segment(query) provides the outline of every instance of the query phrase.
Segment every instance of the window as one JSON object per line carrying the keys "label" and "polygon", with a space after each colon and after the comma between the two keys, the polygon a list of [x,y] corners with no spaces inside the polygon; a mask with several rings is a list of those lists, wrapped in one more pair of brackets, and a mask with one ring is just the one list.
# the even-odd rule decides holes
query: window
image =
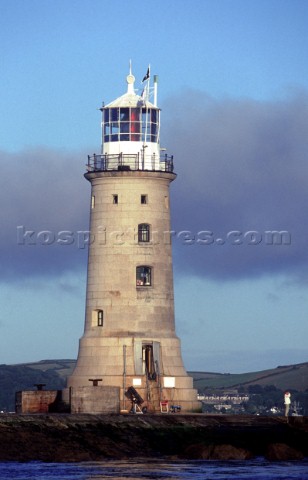
{"label": "window", "polygon": [[93,194],[91,197],[91,208],[94,209],[95,207],[95,197]]}
{"label": "window", "polygon": [[140,266],[136,268],[136,286],[151,286],[151,267],[147,266]]}
{"label": "window", "polygon": [[97,313],[97,325],[99,326],[103,326],[103,319],[104,315],[103,314],[103,310],[98,310]]}
{"label": "window", "polygon": [[93,310],[92,311],[91,322],[91,326],[95,328],[96,327],[103,327],[104,321],[104,314],[103,310],[97,309]]}
{"label": "window", "polygon": [[143,194],[141,196],[141,204],[146,204],[148,203],[148,199],[147,195]]}
{"label": "window", "polygon": [[113,204],[118,204],[118,196],[119,195],[115,194],[113,196]]}
{"label": "window", "polygon": [[150,225],[148,224],[139,224],[138,227],[138,242],[149,242],[150,240]]}

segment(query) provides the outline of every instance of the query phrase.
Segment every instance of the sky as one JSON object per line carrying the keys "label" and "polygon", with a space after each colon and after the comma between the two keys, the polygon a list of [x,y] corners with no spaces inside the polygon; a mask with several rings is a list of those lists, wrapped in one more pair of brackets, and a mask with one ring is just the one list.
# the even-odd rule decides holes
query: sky
{"label": "sky", "polygon": [[130,58],[137,88],[150,63],[152,74],[159,74],[158,103],[162,110],[161,125],[162,146],[173,156],[177,178],[171,186],[176,329],[182,343],[183,358],[187,370],[237,373],[255,371],[308,361],[308,248],[307,196],[308,176],[307,156],[308,146],[308,3],[304,0],[115,0],[0,0],[1,91],[0,96],[1,233],[0,306],[0,364],[12,364],[59,358],[77,358],[78,344],[84,325],[87,248],[76,241],[67,246],[54,241],[44,246],[42,233],[68,230],[76,233],[88,229],[89,219],[90,185],[83,177],[88,154],[100,153],[100,106],[124,94]]}

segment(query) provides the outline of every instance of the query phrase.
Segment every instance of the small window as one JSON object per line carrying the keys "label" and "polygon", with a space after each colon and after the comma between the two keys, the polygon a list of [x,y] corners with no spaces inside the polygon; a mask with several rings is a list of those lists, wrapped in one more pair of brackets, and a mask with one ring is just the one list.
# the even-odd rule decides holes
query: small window
{"label": "small window", "polygon": [[119,195],[115,194],[113,196],[113,204],[118,204],[118,196]]}
{"label": "small window", "polygon": [[101,327],[103,326],[104,315],[103,314],[103,310],[98,310],[97,313],[97,325]]}
{"label": "small window", "polygon": [[140,266],[136,268],[136,286],[151,286],[151,269],[152,271],[151,267],[145,266]]}
{"label": "small window", "polygon": [[94,209],[95,207],[95,197],[93,194],[91,197],[91,208]]}
{"label": "small window", "polygon": [[141,195],[141,204],[147,204],[148,202],[148,200],[147,195],[143,195],[145,194]]}
{"label": "small window", "polygon": [[150,225],[148,224],[139,224],[138,227],[138,242],[149,242],[150,240]]}

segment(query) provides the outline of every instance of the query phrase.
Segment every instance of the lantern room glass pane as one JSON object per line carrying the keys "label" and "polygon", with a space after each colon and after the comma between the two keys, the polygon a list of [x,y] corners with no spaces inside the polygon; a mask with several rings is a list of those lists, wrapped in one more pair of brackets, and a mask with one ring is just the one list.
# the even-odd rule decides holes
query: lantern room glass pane
{"label": "lantern room glass pane", "polygon": [[131,108],[130,125],[130,131],[131,135],[130,137],[131,141],[139,141],[141,140],[140,133],[140,123],[141,109],[139,108]]}
{"label": "lantern room glass pane", "polygon": [[118,108],[114,108],[110,109],[110,120],[113,121],[118,121]]}
{"label": "lantern room glass pane", "polygon": [[155,124],[151,123],[151,140],[152,142],[156,142],[157,136],[157,124]]}
{"label": "lantern room glass pane", "polygon": [[120,108],[120,120],[121,122],[124,121],[128,122],[129,120],[129,108]]}
{"label": "lantern room glass pane", "polygon": [[121,134],[119,140],[122,141],[129,141],[129,134]]}
{"label": "lantern room glass pane", "polygon": [[109,122],[109,109],[105,109],[104,111],[103,118],[105,123]]}
{"label": "lantern room glass pane", "polygon": [[[121,133],[120,137],[120,141],[129,141],[129,122],[127,121],[122,121],[122,118],[128,119],[129,117],[129,110],[128,108],[126,109],[121,109],[120,117],[121,115],[120,128],[120,133]],[[125,112],[124,112],[121,110],[125,110]]]}
{"label": "lantern room glass pane", "polygon": [[151,122],[153,123],[157,123],[157,110],[152,109],[150,110],[151,118]]}
{"label": "lantern room glass pane", "polygon": [[119,134],[118,136],[119,130],[119,124],[114,122],[115,123],[110,124],[110,125],[111,136],[110,137],[111,141],[118,141],[119,139]]}
{"label": "lantern room glass pane", "polygon": [[131,108],[131,121],[134,122],[139,122],[140,120],[140,109],[138,108]]}
{"label": "lantern room glass pane", "polygon": [[142,123],[145,124],[147,119],[148,123],[149,121],[149,114],[150,110],[143,108],[142,109]]}
{"label": "lantern room glass pane", "polygon": [[130,126],[131,128],[131,141],[139,141],[141,140],[140,131],[140,123],[136,122],[132,122]]}
{"label": "lantern room glass pane", "polygon": [[158,134],[159,114],[159,110],[155,109],[148,109],[142,108],[142,140],[146,142],[157,142]]}
{"label": "lantern room glass pane", "polygon": [[120,125],[120,132],[123,133],[128,133],[129,131],[129,123],[127,122],[121,122]]}

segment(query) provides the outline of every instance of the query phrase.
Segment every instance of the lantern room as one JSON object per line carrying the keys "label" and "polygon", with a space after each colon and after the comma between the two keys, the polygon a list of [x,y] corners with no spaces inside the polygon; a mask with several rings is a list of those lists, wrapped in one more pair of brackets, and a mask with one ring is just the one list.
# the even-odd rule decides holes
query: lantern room
{"label": "lantern room", "polygon": [[[150,76],[140,94],[136,93],[134,86],[135,78],[131,73],[126,77],[127,85],[127,92],[123,95],[102,108],[102,145],[101,154],[88,157],[88,171],[107,170],[136,170],[173,171],[173,158],[165,154],[161,157],[160,140],[160,110],[157,106],[157,83],[158,77],[154,75],[154,86],[150,88]],[[148,101],[152,93],[154,97],[154,103]]]}
{"label": "lantern room", "polygon": [[159,130],[159,110],[155,108],[135,107],[106,107],[102,108],[103,116],[102,126],[103,128],[103,145],[107,148],[107,143],[112,142],[121,142],[128,141],[132,142],[155,143],[159,142],[158,134]]}

